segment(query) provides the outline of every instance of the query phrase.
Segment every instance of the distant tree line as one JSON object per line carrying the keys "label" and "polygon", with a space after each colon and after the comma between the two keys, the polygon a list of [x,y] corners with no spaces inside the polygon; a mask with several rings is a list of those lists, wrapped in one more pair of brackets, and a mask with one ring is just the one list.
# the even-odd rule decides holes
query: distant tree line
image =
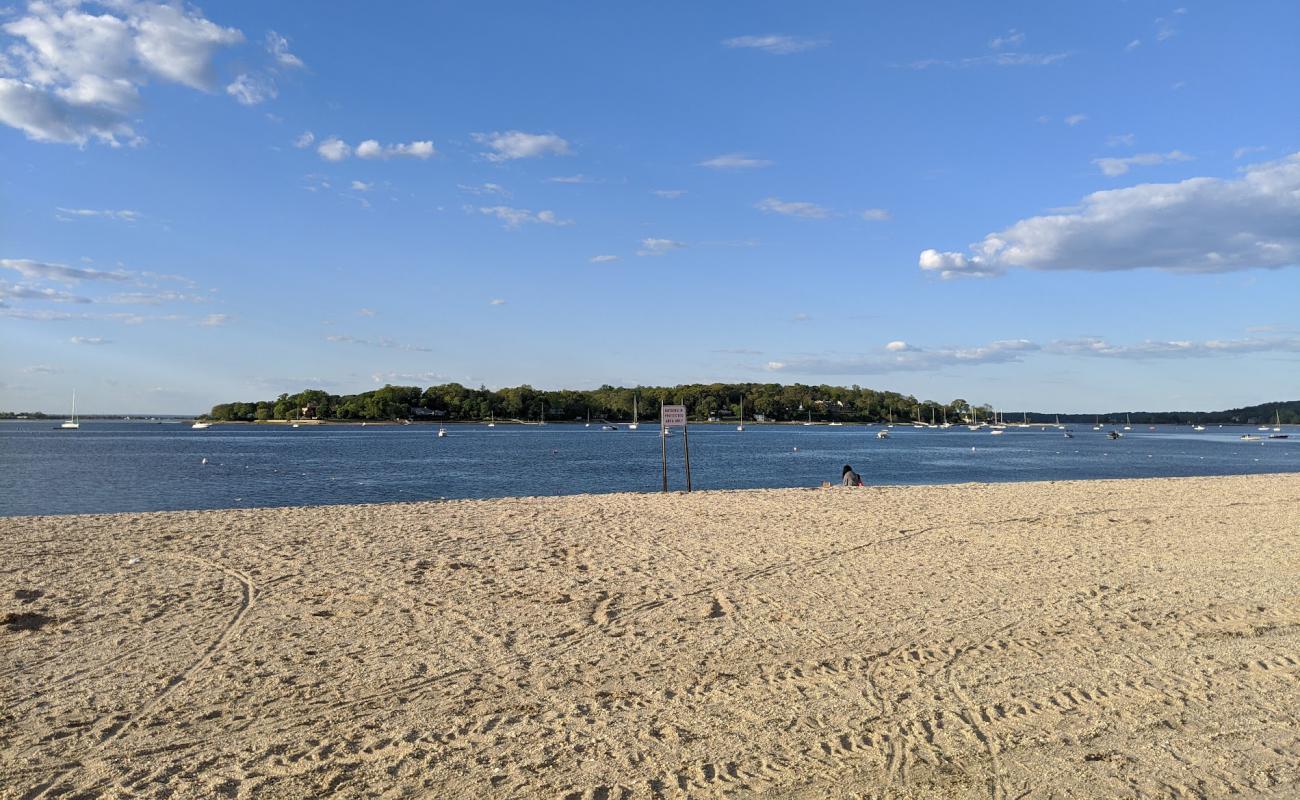
{"label": "distant tree line", "polygon": [[[320,419],[383,421],[405,419],[433,419],[453,421],[507,420],[556,421],[587,419],[624,422],[632,420],[634,397],[641,420],[657,420],[660,404],[684,404],[691,419],[736,419],[740,413],[742,399],[746,420],[759,416],[773,421],[910,422],[964,422],[974,415],[985,421],[995,412],[987,403],[974,407],[962,397],[943,402],[855,386],[752,383],[623,388],[606,385],[594,390],[539,390],[527,385],[492,390],[451,383],[425,388],[389,385],[359,394],[337,395],[316,389],[281,395],[274,400],[224,403],[214,406],[207,417],[217,421],[247,421],[282,420],[305,416]],[[1300,424],[1300,400],[1215,412],[1113,412],[1105,415],[1059,414],[1060,422],[1086,422],[1121,423],[1130,415],[1134,424],[1257,423],[1272,421],[1279,410],[1283,424]],[[1006,421],[1053,422],[1059,415],[1040,412],[1006,411]]]}

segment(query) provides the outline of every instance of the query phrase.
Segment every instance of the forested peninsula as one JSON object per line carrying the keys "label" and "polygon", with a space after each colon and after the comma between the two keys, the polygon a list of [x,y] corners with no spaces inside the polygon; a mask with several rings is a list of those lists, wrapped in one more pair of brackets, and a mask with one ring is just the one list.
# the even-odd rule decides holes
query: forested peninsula
{"label": "forested peninsula", "polygon": [[1274,421],[1280,414],[1282,424],[1300,424],[1300,400],[1218,411],[1115,411],[1093,414],[1057,414],[1053,412],[999,409],[958,398],[948,401],[921,400],[910,395],[855,386],[741,383],[688,384],[670,387],[643,386],[632,388],[605,386],[591,390],[539,390],[527,385],[493,390],[450,383],[426,388],[390,385],[357,394],[339,395],[316,389],[280,394],[277,399],[216,404],[205,417],[214,421],[265,421],[301,418],[347,421],[435,420],[446,421],[518,420],[531,422],[585,420],[631,421],[635,409],[640,419],[657,420],[660,404],[685,404],[692,420],[739,418],[743,401],[743,418],[772,421],[858,422],[907,421],[961,422],[977,415],[982,421],[999,411],[1009,422],[1118,422],[1130,417],[1133,423],[1148,424],[1200,423],[1251,424]]}

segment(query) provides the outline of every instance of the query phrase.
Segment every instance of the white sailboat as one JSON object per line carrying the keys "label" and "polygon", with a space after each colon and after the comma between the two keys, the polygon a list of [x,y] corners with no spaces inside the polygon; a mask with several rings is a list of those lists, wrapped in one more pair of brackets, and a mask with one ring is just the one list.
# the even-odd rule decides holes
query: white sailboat
{"label": "white sailboat", "polygon": [[1275,410],[1275,423],[1272,429],[1273,432],[1281,432],[1280,421],[1280,409],[1277,410]]}
{"label": "white sailboat", "polygon": [[76,394],[74,389],[73,393],[71,418],[63,422],[59,427],[63,429],[79,429],[79,423],[76,412]]}
{"label": "white sailboat", "polygon": [[437,438],[443,438],[447,436],[447,430],[444,425],[440,424],[437,433]]}
{"label": "white sailboat", "polygon": [[490,428],[495,428],[495,423],[494,412],[490,412],[490,420],[486,427]]}
{"label": "white sailboat", "polygon": [[744,432],[744,426],[743,422],[744,418],[744,413],[743,396],[740,401],[740,408],[739,419],[740,421],[736,428],[737,432]]}
{"label": "white sailboat", "polygon": [[1131,424],[1131,415],[1126,413],[1126,424],[1123,428],[1124,431],[1132,431]]}
{"label": "white sailboat", "polygon": [[808,414],[808,418],[806,422],[802,423],[805,426],[810,426],[814,425],[811,416],[811,409],[808,409],[807,414]]}
{"label": "white sailboat", "polygon": [[636,431],[639,426],[638,419],[638,409],[637,398],[634,394],[634,408],[633,421],[627,426],[628,430]]}

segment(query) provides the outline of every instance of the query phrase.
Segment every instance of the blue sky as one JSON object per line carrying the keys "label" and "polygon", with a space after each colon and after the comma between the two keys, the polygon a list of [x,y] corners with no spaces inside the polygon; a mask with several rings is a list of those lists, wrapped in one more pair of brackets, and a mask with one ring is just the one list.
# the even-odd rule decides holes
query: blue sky
{"label": "blue sky", "polygon": [[350,393],[390,383],[579,387],[742,380],[852,384],[1036,410],[1205,409],[1300,397],[1300,51],[1300,8],[1291,2],[930,5],[725,3],[342,6],[323,14],[309,4],[113,2],[15,5],[0,20],[0,408],[61,410],[75,387],[84,412],[189,412],[312,386]]}

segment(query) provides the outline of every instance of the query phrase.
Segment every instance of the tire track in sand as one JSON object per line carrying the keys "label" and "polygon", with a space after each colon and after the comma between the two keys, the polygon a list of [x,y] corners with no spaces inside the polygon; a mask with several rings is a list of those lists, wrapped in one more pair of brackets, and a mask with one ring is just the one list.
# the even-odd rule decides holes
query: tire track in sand
{"label": "tire track in sand", "polygon": [[163,688],[126,718],[110,726],[103,732],[99,741],[81,756],[45,781],[22,795],[22,800],[37,800],[44,797],[72,772],[83,767],[85,760],[101,752],[128,731],[177,688],[208,663],[238,632],[257,597],[256,585],[249,575],[237,569],[195,555],[176,553],[149,553],[154,557],[187,561],[218,571],[238,582],[242,588],[240,605],[235,614],[227,622],[216,639],[193,661],[182,671],[171,678]]}

